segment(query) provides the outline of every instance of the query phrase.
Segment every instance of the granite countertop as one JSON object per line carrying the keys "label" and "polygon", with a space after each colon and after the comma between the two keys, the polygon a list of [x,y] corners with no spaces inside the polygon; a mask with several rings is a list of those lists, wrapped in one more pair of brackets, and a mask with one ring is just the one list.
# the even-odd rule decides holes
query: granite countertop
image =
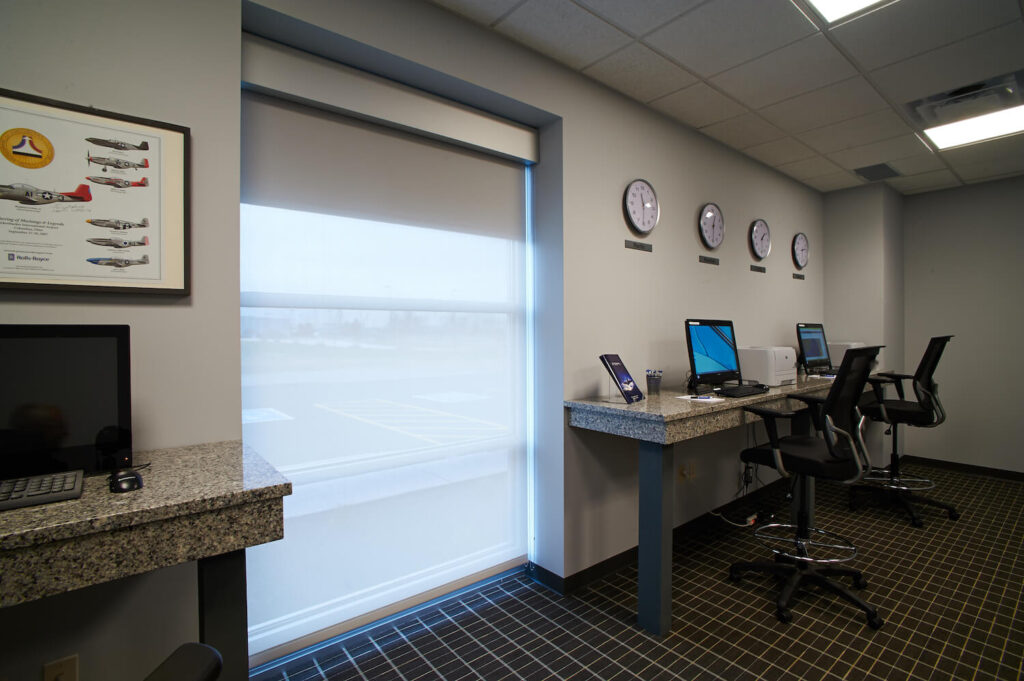
{"label": "granite countertop", "polygon": [[119,494],[109,492],[106,474],[85,477],[82,496],[78,499],[0,512],[0,550],[17,549],[144,525],[153,522],[277,498],[291,494],[291,483],[259,455],[237,440],[134,453],[135,466],[150,465],[140,471],[144,484],[140,490]]}
{"label": "granite countertop", "polygon": [[659,395],[646,395],[644,400],[629,405],[618,396],[618,402],[611,399],[591,398],[564,401],[564,405],[574,410],[617,416],[628,413],[632,419],[666,422],[731,410],[740,407],[782,399],[789,395],[811,393],[827,390],[831,387],[831,380],[816,378],[800,378],[797,384],[772,388],[766,393],[740,398],[723,398],[719,401],[688,400],[679,398],[688,394],[685,388],[669,389],[662,388]]}

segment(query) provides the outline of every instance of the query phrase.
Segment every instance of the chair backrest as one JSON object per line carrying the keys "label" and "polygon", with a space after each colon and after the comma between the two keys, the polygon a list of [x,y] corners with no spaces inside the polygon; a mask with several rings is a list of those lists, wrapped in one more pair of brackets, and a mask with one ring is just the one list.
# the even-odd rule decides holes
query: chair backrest
{"label": "chair backrest", "polygon": [[830,427],[825,427],[824,438],[833,457],[844,459],[857,459],[866,456],[861,439],[860,431],[862,419],[858,406],[878,354],[882,346],[870,346],[847,350],[822,408],[823,417],[834,427],[846,432],[850,437],[837,437]]}
{"label": "chair backrest", "polygon": [[944,413],[937,397],[937,387],[933,376],[946,345],[953,335],[932,337],[914,375],[913,386],[916,397],[921,406],[928,411],[939,414],[938,419],[944,419]]}

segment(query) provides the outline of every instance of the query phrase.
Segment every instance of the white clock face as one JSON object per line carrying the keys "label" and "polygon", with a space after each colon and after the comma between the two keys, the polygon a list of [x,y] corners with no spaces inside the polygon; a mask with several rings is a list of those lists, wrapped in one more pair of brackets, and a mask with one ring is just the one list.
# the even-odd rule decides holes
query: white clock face
{"label": "white clock face", "polygon": [[750,230],[750,235],[751,245],[754,253],[758,259],[764,259],[769,254],[771,247],[771,239],[769,225],[762,219],[757,219],[752,224]]}
{"label": "white clock face", "polygon": [[628,185],[624,194],[623,203],[624,212],[631,227],[640,234],[647,234],[657,225],[660,215],[660,208],[653,188],[646,180],[638,179]]}
{"label": "white clock face", "polygon": [[794,262],[798,268],[802,269],[808,264],[808,253],[809,249],[808,240],[804,233],[799,233],[793,238],[792,249]]}
{"label": "white clock face", "polygon": [[720,209],[715,203],[709,203],[702,208],[699,223],[700,235],[706,246],[711,249],[717,248],[724,241],[724,218]]}

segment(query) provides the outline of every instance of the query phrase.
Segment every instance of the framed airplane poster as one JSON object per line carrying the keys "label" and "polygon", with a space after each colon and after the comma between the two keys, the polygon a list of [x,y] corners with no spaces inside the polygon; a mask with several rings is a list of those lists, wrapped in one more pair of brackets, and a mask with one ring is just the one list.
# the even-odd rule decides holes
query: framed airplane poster
{"label": "framed airplane poster", "polygon": [[187,128],[0,89],[0,287],[155,293],[186,295],[190,293],[189,156],[190,132]]}

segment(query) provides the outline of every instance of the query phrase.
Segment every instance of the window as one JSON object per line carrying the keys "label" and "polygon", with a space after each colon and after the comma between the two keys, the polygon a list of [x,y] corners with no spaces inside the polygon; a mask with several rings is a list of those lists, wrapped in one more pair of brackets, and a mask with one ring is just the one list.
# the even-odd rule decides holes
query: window
{"label": "window", "polygon": [[345,622],[512,561],[521,561],[526,552],[526,335],[528,309],[525,298],[525,170],[524,166],[261,96],[243,96],[243,176],[241,218],[241,311],[243,439],[293,481],[294,493],[285,499],[285,539],[248,550],[250,653],[332,635]]}

